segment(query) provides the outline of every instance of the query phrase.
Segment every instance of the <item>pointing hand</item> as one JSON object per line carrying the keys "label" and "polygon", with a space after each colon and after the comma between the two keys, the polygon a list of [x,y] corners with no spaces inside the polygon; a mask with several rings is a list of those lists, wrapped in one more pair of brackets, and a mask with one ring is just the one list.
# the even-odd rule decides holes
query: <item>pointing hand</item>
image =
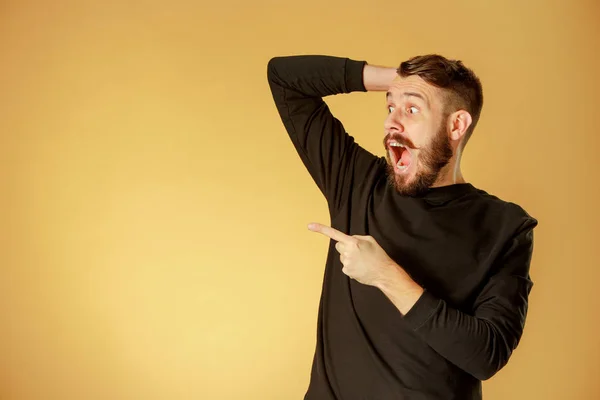
{"label": "pointing hand", "polygon": [[322,234],[337,242],[335,246],[336,250],[340,253],[340,259],[343,265],[342,272],[351,278],[363,284],[376,286],[390,268],[397,265],[386,253],[379,245],[372,236],[366,236],[356,235],[350,236],[331,227],[316,223],[312,223],[308,225],[308,229]]}

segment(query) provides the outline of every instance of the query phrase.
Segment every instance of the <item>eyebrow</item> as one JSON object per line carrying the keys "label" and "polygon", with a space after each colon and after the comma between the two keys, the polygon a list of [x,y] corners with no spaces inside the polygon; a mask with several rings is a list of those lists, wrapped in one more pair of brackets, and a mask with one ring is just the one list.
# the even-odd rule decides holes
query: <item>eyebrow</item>
{"label": "eyebrow", "polygon": [[[404,97],[416,97],[422,99],[427,105],[429,108],[429,103],[426,98],[422,95],[418,93],[414,92],[403,92],[401,95]],[[389,99],[392,95],[392,93],[388,91],[386,94],[386,101],[389,101]]]}

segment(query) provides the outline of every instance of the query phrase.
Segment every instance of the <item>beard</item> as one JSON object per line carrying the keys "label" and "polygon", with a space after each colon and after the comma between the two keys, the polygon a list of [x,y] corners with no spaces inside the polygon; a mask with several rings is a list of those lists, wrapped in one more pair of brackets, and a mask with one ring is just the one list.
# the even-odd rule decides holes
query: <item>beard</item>
{"label": "beard", "polygon": [[414,197],[423,195],[437,180],[442,169],[446,166],[453,155],[452,147],[446,132],[445,126],[441,124],[440,128],[429,146],[420,150],[417,157],[411,163],[415,163],[416,171],[415,176],[398,176],[395,172],[387,151],[386,154],[387,164],[386,168],[388,184],[402,195]]}

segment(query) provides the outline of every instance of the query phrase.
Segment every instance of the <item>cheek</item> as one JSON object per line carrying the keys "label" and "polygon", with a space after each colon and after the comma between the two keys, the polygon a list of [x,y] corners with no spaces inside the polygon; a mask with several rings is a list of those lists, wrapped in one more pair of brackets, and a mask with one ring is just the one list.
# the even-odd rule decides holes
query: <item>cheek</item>
{"label": "cheek", "polygon": [[429,148],[433,142],[435,135],[434,130],[428,125],[424,125],[419,126],[415,126],[412,131],[414,133],[413,138],[413,143],[417,148],[422,149]]}

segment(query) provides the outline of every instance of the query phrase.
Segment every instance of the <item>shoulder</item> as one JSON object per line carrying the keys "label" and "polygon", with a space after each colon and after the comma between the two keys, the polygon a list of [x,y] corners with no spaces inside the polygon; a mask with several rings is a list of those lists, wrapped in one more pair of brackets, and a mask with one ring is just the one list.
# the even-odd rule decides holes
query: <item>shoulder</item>
{"label": "shoulder", "polygon": [[517,231],[530,230],[536,227],[538,223],[537,219],[528,212],[520,205],[514,202],[502,198],[479,188],[475,188],[471,200],[480,205],[488,216],[496,219],[499,224],[507,224],[513,226]]}

